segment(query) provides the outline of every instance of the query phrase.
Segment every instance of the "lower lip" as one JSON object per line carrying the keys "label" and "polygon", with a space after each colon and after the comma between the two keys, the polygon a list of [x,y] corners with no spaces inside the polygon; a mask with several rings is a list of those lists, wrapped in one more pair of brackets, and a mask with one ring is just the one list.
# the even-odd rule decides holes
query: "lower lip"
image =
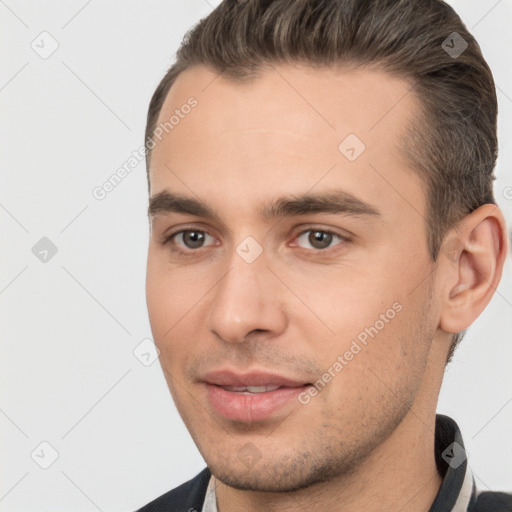
{"label": "lower lip", "polygon": [[280,409],[291,402],[295,401],[298,405],[298,395],[307,389],[309,385],[297,387],[285,387],[270,391],[252,394],[251,395],[228,391],[219,386],[206,383],[209,401],[217,412],[228,419],[246,422],[254,422],[264,420],[270,417]]}

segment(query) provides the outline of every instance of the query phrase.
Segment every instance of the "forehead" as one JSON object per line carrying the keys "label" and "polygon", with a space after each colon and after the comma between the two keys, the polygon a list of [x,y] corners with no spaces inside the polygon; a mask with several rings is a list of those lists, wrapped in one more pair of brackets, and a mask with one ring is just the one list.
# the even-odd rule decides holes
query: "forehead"
{"label": "forehead", "polygon": [[[153,150],[151,160],[151,196],[169,188],[188,195],[215,196],[230,203],[243,187],[255,203],[270,194],[303,193],[315,186],[318,191],[341,187],[371,203],[375,199],[383,200],[382,193],[391,201],[392,195],[413,194],[418,205],[424,202],[423,185],[404,157],[400,148],[409,127],[419,109],[410,82],[373,69],[363,68],[318,69],[297,65],[266,68],[258,78],[243,82],[235,82],[203,66],[193,67],[180,74],[168,94],[156,124],[165,127]],[[195,102],[193,109],[186,106]]]}

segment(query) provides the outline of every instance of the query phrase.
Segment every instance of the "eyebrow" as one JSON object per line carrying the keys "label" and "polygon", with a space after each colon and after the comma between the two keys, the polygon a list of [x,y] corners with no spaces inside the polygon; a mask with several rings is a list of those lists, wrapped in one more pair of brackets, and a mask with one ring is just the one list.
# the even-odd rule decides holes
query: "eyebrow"
{"label": "eyebrow", "polygon": [[[379,210],[373,206],[359,199],[347,191],[339,190],[335,190],[324,193],[282,196],[275,199],[269,204],[258,209],[258,213],[263,219],[270,220],[276,218],[288,216],[296,216],[319,213],[338,214],[357,216],[381,217]],[[219,215],[208,205],[194,198],[176,194],[165,190],[149,198],[148,216],[151,217],[173,213],[186,214],[215,219],[222,223]]]}

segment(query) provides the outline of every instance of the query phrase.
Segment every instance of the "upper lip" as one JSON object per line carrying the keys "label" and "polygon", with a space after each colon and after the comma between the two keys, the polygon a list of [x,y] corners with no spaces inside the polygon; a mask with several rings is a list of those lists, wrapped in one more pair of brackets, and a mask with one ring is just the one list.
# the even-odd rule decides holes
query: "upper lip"
{"label": "upper lip", "polygon": [[238,373],[231,370],[217,370],[205,373],[202,377],[201,380],[210,384],[221,386],[263,386],[268,385],[273,386],[300,387],[309,383],[301,380],[296,380],[275,374],[265,372],[257,371],[242,373]]}

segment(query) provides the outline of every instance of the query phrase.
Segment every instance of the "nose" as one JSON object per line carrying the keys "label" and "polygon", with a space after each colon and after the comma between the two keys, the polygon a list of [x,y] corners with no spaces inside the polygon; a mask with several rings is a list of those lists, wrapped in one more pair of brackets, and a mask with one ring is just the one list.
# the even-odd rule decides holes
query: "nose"
{"label": "nose", "polygon": [[264,252],[254,261],[250,263],[241,258],[234,250],[228,270],[215,289],[215,293],[207,319],[207,327],[218,337],[227,342],[234,343],[243,342],[254,331],[265,332],[269,337],[277,336],[285,330],[287,323],[285,297],[282,285],[277,277],[267,266],[268,262]]}

